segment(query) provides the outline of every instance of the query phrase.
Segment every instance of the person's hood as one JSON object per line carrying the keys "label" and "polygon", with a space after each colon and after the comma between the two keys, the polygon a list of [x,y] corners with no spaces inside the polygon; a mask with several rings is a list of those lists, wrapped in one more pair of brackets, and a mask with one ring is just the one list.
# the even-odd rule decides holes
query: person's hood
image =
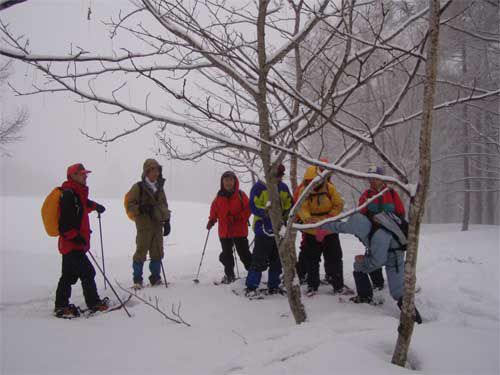
{"label": "person's hood", "polygon": [[[239,180],[233,171],[226,171],[221,175],[220,182],[220,186],[219,195],[230,195],[235,192],[239,190]],[[234,189],[232,192],[228,192],[224,190],[223,183],[223,178],[225,178],[226,177],[233,177],[235,182]]]}
{"label": "person's hood", "polygon": [[141,181],[145,181],[147,172],[151,169],[156,167],[158,168],[160,173],[157,181],[157,185],[159,186],[163,186],[165,179],[163,178],[162,171],[162,167],[156,160],[151,158],[152,159],[146,159],[143,165],[143,170],[141,179],[143,180]]}

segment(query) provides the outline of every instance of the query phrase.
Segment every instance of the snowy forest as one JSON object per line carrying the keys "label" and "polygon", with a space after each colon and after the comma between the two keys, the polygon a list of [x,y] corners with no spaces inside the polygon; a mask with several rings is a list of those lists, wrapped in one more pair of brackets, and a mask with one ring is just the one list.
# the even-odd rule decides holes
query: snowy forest
{"label": "snowy forest", "polygon": [[[243,220],[255,234],[250,246],[260,247],[258,225],[268,220],[273,245],[278,256],[286,311],[267,305],[268,313],[277,317],[271,324],[282,330],[275,336],[292,351],[253,365],[248,356],[243,366],[216,359],[210,373],[250,373],[264,369],[270,373],[313,373],[329,369],[327,361],[321,361],[310,371],[287,360],[317,351],[319,344],[313,337],[323,322],[337,322],[329,307],[316,299],[317,285],[304,291],[298,271],[299,254],[308,238],[322,244],[324,236],[340,235],[344,256],[344,274],[360,295],[360,282],[361,266],[375,251],[375,224],[370,220],[370,237],[338,228],[361,214],[386,193],[401,196],[405,224],[404,247],[387,247],[384,262],[390,290],[381,302],[393,321],[381,320],[378,333],[384,336],[383,350],[366,362],[382,373],[428,370],[432,373],[480,370],[481,355],[472,359],[470,368],[449,365],[452,354],[433,355],[421,350],[433,340],[432,328],[419,338],[420,323],[438,323],[443,316],[470,329],[482,328],[490,350],[498,349],[498,284],[482,280],[498,267],[500,208],[500,2],[496,0],[237,0],[140,0],[104,5],[92,0],[81,4],[78,16],[88,27],[87,37],[57,43],[34,41],[17,19],[35,0],[0,0],[0,105],[5,97],[54,103],[47,112],[70,104],[99,120],[99,126],[83,127],[67,124],[86,143],[106,150],[148,134],[147,147],[154,147],[154,157],[163,165],[185,165],[202,160],[225,170],[220,183],[229,176],[247,190],[254,218]],[[216,223],[223,248],[222,222],[213,218],[213,210],[193,201],[173,203],[182,209],[177,222],[175,208],[161,219],[166,248],[204,247],[196,276],[197,293],[185,284],[197,254],[191,250],[165,266],[181,303],[205,297],[201,289],[214,286],[198,281],[206,248],[220,246],[212,228]],[[119,235],[112,246],[114,277],[108,283],[128,296],[116,310],[151,307],[163,317],[158,289],[141,296],[121,287],[131,260],[117,250],[134,242],[119,220],[113,220],[112,231]],[[0,147],[3,159],[16,159],[13,145],[22,144],[31,126],[40,127],[39,118],[32,118],[29,107],[1,106]],[[302,217],[306,203],[324,185],[332,185],[343,203],[340,211],[315,219]],[[38,311],[54,301],[53,290],[47,300],[7,284],[10,291],[5,293],[0,312],[18,325],[13,308],[38,303]],[[22,261],[11,250],[20,246],[5,212],[21,198],[6,198],[2,203],[3,263],[8,266]],[[237,266],[236,249],[248,273],[247,279],[233,274],[229,281],[246,288],[220,299],[236,309],[232,297],[244,294],[256,309],[248,279],[256,266],[256,256],[246,265],[235,241],[231,263]],[[179,302],[170,320],[185,328],[201,317]],[[332,282],[335,301],[351,326],[360,323],[360,310],[345,310],[345,299]],[[251,323],[242,325],[232,319],[231,337],[250,346],[244,331],[253,329]],[[128,195],[117,194],[108,215],[131,210]],[[362,203],[360,198],[375,178],[385,187]],[[256,208],[255,187],[264,185],[267,202]],[[93,201],[98,217],[100,245],[103,249],[101,218],[105,208]],[[34,370],[10,361],[5,374]],[[198,373],[199,369],[168,364],[168,368],[179,373]],[[441,300],[438,285],[450,283],[454,291]],[[200,275],[213,276],[219,266],[215,258]],[[450,345],[460,337],[460,327],[442,338]],[[308,348],[298,347],[288,336],[303,335]],[[455,278],[462,276],[464,264],[474,268],[458,287]],[[483,365],[483,373],[496,373],[498,361]],[[340,367],[346,374],[364,371],[342,362]],[[66,174],[91,173],[75,163]],[[283,197],[282,179],[289,189],[289,208]],[[12,296],[17,289],[30,302],[24,304]],[[94,219],[91,249],[98,251]],[[268,288],[271,292],[272,261],[268,259]],[[478,348],[474,339],[459,354]],[[148,260],[152,275],[154,271],[151,241]],[[139,204],[136,215],[153,214]],[[375,306],[371,298],[349,300]],[[355,354],[343,346],[340,351],[347,359]],[[105,279],[104,252],[101,257],[103,271],[88,252]],[[189,342],[176,330],[175,338],[187,346]],[[472,307],[463,302],[463,295],[479,305]],[[21,204],[31,210],[36,203],[24,200]],[[316,339],[329,342],[333,339],[322,333]],[[401,295],[394,291],[395,278],[400,283]],[[266,356],[256,345],[250,349],[260,356]],[[164,287],[168,285],[161,253]],[[394,257],[397,277],[390,277]],[[454,265],[449,272],[443,271],[450,260]],[[150,171],[144,163],[143,182]],[[43,331],[49,326],[42,324],[33,329]],[[333,324],[336,337],[342,325]],[[365,245],[365,255],[354,255]],[[390,308],[386,302],[392,298],[397,302]],[[191,233],[195,221],[201,230]],[[18,357],[13,349],[4,356]],[[210,214],[205,238],[205,217]],[[466,253],[477,246],[479,254]],[[208,302],[203,307],[216,314]],[[269,339],[253,336],[257,343]],[[2,348],[9,344],[2,334]],[[85,325],[74,327],[77,335]],[[222,252],[219,261],[227,268]],[[313,166],[314,176],[305,177]],[[90,233],[83,243],[90,246]],[[197,339],[197,330],[187,336]],[[442,248],[443,254],[428,250]],[[351,278],[351,258],[355,259]],[[134,267],[134,286],[138,284]]]}

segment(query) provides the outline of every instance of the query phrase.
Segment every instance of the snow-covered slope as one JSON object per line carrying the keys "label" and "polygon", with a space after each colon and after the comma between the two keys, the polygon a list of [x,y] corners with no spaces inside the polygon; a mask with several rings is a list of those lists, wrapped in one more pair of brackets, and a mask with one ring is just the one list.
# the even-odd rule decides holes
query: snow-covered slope
{"label": "snow-covered slope", "polygon": [[[243,280],[233,286],[214,286],[213,281],[222,278],[222,266],[218,263],[219,245],[216,230],[211,233],[198,285],[193,284],[205,239],[208,206],[185,202],[170,202],[173,211],[172,234],[166,240],[165,268],[171,287],[146,288],[140,295],[153,298],[157,296],[166,311],[181,301],[181,314],[192,326],[186,327],[170,322],[144,304],[135,303],[129,308],[133,318],[120,311],[87,319],[63,320],[52,317],[55,290],[60,272],[60,257],[55,239],[47,237],[42,226],[39,211],[43,198],[1,197],[0,248],[1,272],[1,374],[316,374],[406,374],[415,372],[390,365],[390,361],[396,338],[399,311],[386,290],[381,293],[387,302],[381,307],[340,303],[327,286],[321,286],[319,296],[304,299],[309,319],[306,324],[295,326],[285,297],[274,297],[259,301],[249,301],[232,293],[231,288],[243,288]],[[461,233],[457,224],[424,226],[419,257],[418,285],[423,289],[417,296],[417,304],[425,320],[424,324],[415,328],[409,362],[418,374],[499,374],[499,228],[491,226],[472,226],[471,232]],[[135,227],[126,217],[120,200],[100,200],[108,208],[102,218],[103,237],[107,272],[110,279],[126,286],[131,285],[131,257],[134,251]],[[344,251],[344,271],[347,283],[352,286],[352,258],[363,249],[356,239],[344,235],[341,240]],[[100,259],[99,225],[93,216],[93,253]],[[73,287],[72,303],[84,306],[80,283]],[[101,296],[113,297],[112,291],[103,289],[102,277],[96,277]],[[240,275],[246,274],[239,263]]]}

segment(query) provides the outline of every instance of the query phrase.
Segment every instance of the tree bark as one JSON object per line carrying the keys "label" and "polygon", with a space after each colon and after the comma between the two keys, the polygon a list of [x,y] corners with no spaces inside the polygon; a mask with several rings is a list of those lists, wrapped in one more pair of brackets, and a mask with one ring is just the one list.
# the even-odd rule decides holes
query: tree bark
{"label": "tree bark", "polygon": [[425,208],[425,203],[429,185],[431,166],[430,149],[431,151],[432,118],[436,81],[438,58],[439,24],[440,20],[440,0],[429,0],[430,11],[429,26],[430,41],[427,47],[426,74],[424,89],[422,123],[419,144],[419,179],[416,192],[410,202],[410,223],[404,275],[404,294],[397,343],[393,354],[392,363],[404,367],[406,363],[414,325],[413,319],[417,256],[420,227]]}
{"label": "tree bark", "polygon": [[[305,309],[300,298],[300,288],[295,288],[293,282],[295,275],[296,256],[293,240],[290,236],[285,236],[286,242],[281,246],[280,230],[283,224],[283,220],[281,202],[278,190],[278,183],[276,174],[280,159],[273,163],[271,157],[271,147],[266,143],[261,143],[261,155],[267,187],[271,204],[268,211],[272,224],[275,240],[278,247],[284,275],[285,285],[287,289],[290,308],[297,324],[304,322],[306,318]],[[259,120],[259,132],[262,139],[267,141],[271,141],[270,132],[269,110],[267,104],[267,81],[269,70],[266,61],[265,28],[268,0],[259,0],[259,11],[257,23],[257,40],[259,71],[259,75],[258,86],[259,92],[256,97]]]}
{"label": "tree bark", "polygon": [[[468,127],[469,127],[468,120],[468,115],[467,106],[468,105],[464,104],[462,109],[463,113],[464,129],[464,139],[463,137],[464,145],[464,150],[463,148],[464,156],[463,162],[464,174],[464,199],[463,208],[462,227],[461,231],[468,231],[469,227],[470,215],[470,180],[467,179],[470,175],[469,159],[470,147],[469,148],[470,143]],[[465,39],[464,37],[462,40],[462,76],[465,77],[467,72],[467,59]]]}

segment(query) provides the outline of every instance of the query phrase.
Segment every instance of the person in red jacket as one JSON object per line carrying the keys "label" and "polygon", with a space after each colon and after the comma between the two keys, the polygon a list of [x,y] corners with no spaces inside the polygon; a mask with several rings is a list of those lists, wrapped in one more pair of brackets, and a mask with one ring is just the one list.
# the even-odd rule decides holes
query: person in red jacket
{"label": "person in red jacket", "polygon": [[224,266],[225,275],[220,283],[232,283],[235,279],[234,269],[233,246],[234,246],[246,270],[250,267],[252,259],[247,238],[248,234],[248,220],[251,214],[247,195],[239,189],[239,181],[235,174],[231,171],[225,171],[221,177],[221,185],[216,197],[211,204],[210,215],[206,228],[209,230],[218,222],[218,231],[222,249],[219,259]]}
{"label": "person in red jacket", "polygon": [[[382,196],[373,201],[366,207],[360,210],[361,213],[369,217],[381,212],[392,212],[401,217],[405,217],[405,208],[397,192],[390,187]],[[364,191],[359,199],[358,206],[362,205],[368,200],[380,192],[387,187],[384,181],[377,178],[370,178],[369,181],[370,188]],[[369,274],[374,289],[382,290],[385,282],[381,268],[373,271]],[[385,171],[383,167],[379,166],[370,166],[366,172],[369,173],[384,175]]]}
{"label": "person in red jacket", "polygon": [[102,214],[106,209],[101,205],[88,199],[89,190],[86,184],[87,176],[90,171],[85,169],[82,164],[74,164],[67,169],[67,180],[61,185],[62,193],[60,204],[58,249],[62,256],[62,274],[59,280],[56,292],[55,308],[54,312],[56,317],[63,318],[70,318],[79,316],[79,309],[73,305],[69,303],[72,285],[80,279],[86,304],[88,308],[94,311],[105,311],[108,307],[105,301],[101,300],[98,294],[95,282],[95,269],[85,254],[90,248],[90,236],[89,213],[94,210]]}

